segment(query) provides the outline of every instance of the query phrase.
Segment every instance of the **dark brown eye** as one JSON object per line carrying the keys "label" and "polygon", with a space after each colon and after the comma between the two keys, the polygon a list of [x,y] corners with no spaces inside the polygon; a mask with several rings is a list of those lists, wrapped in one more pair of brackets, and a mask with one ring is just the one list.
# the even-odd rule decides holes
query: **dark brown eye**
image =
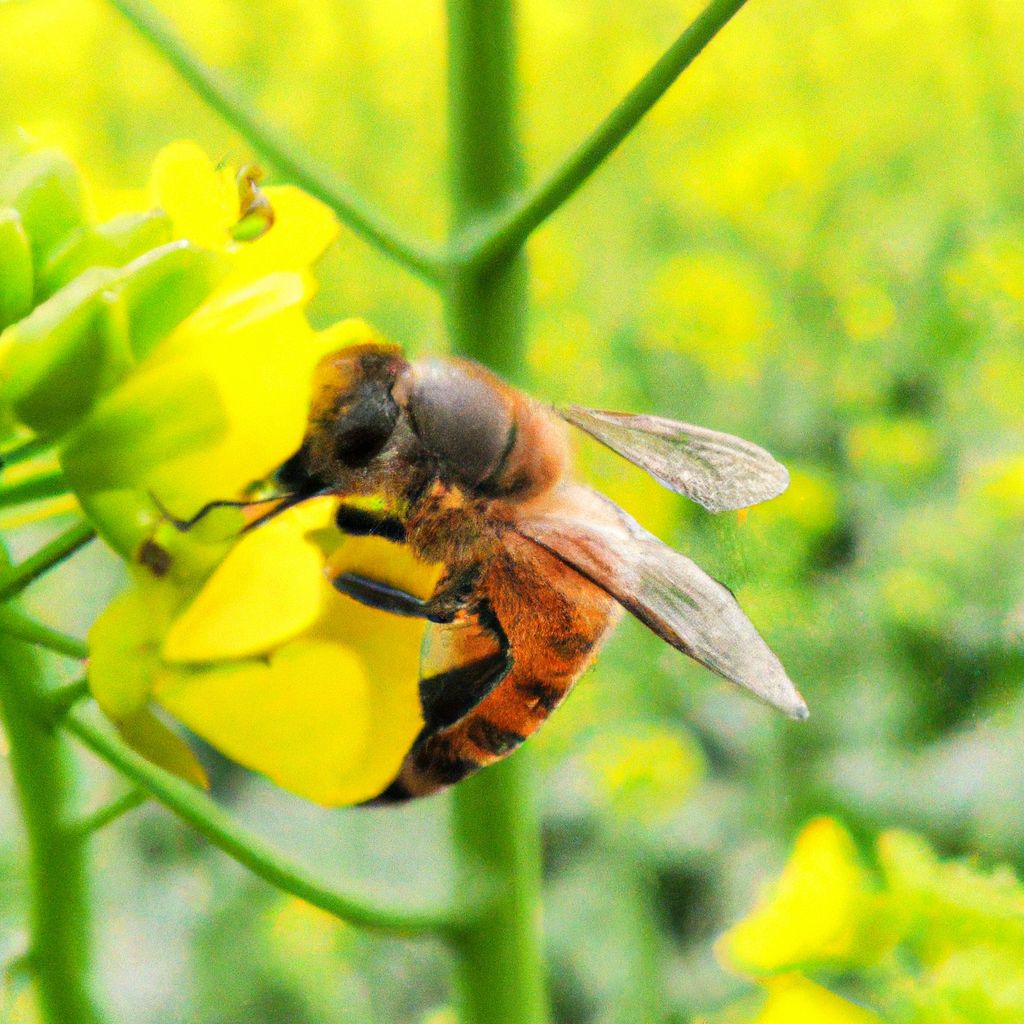
{"label": "dark brown eye", "polygon": [[389,392],[378,386],[356,395],[340,407],[334,430],[334,447],[337,458],[346,465],[355,468],[365,466],[382,450],[393,432],[399,410]]}
{"label": "dark brown eye", "polygon": [[478,485],[495,471],[508,448],[513,429],[511,412],[494,386],[485,377],[475,375],[458,364],[434,361],[417,365],[416,378],[409,404],[414,427],[427,449],[438,457],[445,469],[456,478],[469,484]]}

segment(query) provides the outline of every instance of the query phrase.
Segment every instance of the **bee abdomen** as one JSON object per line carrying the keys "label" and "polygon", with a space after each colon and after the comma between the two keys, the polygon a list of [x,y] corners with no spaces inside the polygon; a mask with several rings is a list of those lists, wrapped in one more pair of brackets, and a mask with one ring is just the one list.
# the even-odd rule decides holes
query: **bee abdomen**
{"label": "bee abdomen", "polygon": [[516,730],[505,728],[482,714],[475,714],[467,725],[466,734],[471,743],[487,754],[502,757],[510,753],[525,741],[526,736]]}

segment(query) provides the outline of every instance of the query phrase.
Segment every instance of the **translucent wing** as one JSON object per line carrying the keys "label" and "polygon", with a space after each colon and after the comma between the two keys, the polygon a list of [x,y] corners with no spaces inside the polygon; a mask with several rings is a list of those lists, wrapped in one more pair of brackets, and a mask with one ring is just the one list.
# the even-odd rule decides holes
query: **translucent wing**
{"label": "translucent wing", "polygon": [[566,420],[649,473],[667,488],[688,497],[713,513],[742,508],[778,496],[789,484],[788,471],[766,451],[754,444],[732,435],[655,416],[607,412],[573,406],[559,412]]}
{"label": "translucent wing", "polygon": [[724,677],[744,687],[793,718],[807,718],[807,706],[782,667],[727,588],[710,577],[690,559],[666,546],[608,499],[580,485],[565,485],[541,505],[535,505],[515,521],[515,530],[564,561],[600,587],[669,644]]}

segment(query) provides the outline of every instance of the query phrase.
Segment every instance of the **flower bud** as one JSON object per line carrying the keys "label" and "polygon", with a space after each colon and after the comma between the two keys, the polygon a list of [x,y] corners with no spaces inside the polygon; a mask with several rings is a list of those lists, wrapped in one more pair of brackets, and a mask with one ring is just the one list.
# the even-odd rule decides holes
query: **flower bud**
{"label": "flower bud", "polygon": [[80,175],[68,157],[56,150],[41,150],[29,154],[16,161],[0,179],[0,204],[13,207],[18,211],[31,245],[36,267],[41,267],[57,247],[86,223],[85,199]]}
{"label": "flower bud", "polygon": [[32,306],[34,279],[30,245],[19,214],[12,208],[0,209],[0,331],[27,314]]}

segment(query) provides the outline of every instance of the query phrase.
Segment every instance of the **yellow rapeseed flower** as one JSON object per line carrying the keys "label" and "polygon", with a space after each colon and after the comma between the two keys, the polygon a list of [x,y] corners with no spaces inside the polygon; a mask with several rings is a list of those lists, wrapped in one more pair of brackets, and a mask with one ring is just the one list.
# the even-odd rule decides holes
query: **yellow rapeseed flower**
{"label": "yellow rapeseed flower", "polygon": [[876,893],[870,876],[859,862],[852,839],[838,821],[820,817],[806,826],[797,839],[793,853],[767,900],[723,936],[716,949],[722,961],[741,971],[753,974],[773,974],[814,965],[849,967],[876,961],[889,949],[880,896]]}

